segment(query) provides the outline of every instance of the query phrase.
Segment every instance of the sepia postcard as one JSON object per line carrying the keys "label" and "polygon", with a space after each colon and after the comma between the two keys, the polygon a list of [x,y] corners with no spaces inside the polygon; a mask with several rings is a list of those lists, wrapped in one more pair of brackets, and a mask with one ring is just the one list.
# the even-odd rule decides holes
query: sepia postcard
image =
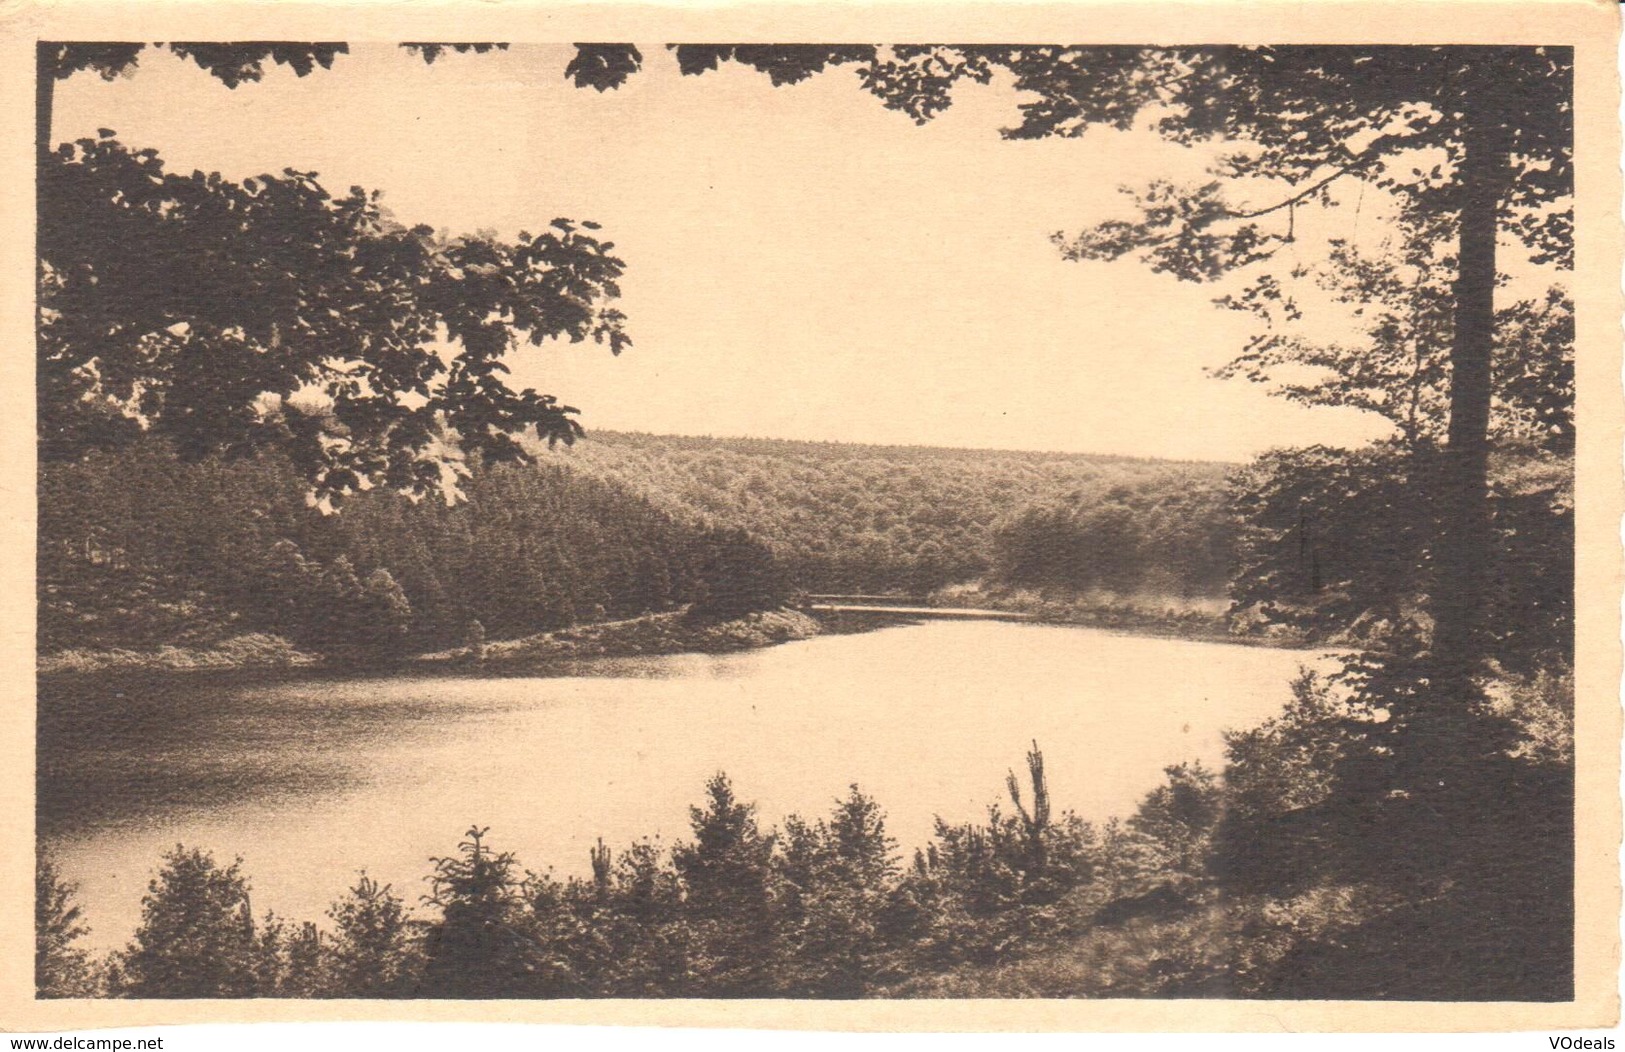
{"label": "sepia postcard", "polygon": [[193,1022],[390,1020],[894,1031],[1494,1031],[1616,1026],[1620,928],[1621,268],[1618,10],[1610,3],[1251,3],[720,5],[73,3],[1,6],[6,184],[4,445],[14,464],[4,523],[4,894],[0,894],[0,1029],[29,1032]]}

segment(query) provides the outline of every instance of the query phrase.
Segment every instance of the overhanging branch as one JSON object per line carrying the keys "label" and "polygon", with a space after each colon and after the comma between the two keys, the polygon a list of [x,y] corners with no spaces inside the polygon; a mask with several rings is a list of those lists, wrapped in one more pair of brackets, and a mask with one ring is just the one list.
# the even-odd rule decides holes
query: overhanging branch
{"label": "overhanging branch", "polygon": [[1274,204],[1264,208],[1248,211],[1227,211],[1214,217],[1216,219],[1231,219],[1242,220],[1258,218],[1296,205],[1303,202],[1321,191],[1339,179],[1371,164],[1377,158],[1377,154],[1363,153],[1354,160],[1338,168],[1328,175],[1311,184],[1301,191]]}

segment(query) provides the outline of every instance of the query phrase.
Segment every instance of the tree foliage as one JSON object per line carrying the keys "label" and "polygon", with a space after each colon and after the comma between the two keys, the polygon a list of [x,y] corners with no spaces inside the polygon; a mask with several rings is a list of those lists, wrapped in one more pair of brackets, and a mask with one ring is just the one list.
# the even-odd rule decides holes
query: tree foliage
{"label": "tree foliage", "polygon": [[895,965],[886,954],[898,944],[899,926],[896,881],[899,871],[896,841],[887,834],[883,809],[854,784],[845,798],[838,800],[830,817],[810,824],[793,815],[786,819],[781,848],[774,861],[781,887],[776,908],[786,944],[785,976],[776,981],[811,996],[840,998],[862,996],[888,977]]}
{"label": "tree foliage", "polygon": [[630,45],[602,44],[577,44],[575,56],[565,68],[564,75],[578,87],[591,87],[600,92],[619,87],[627,77],[641,69],[643,59],[638,49]]}
{"label": "tree foliage", "polygon": [[131,151],[108,134],[61,147],[41,174],[39,375],[42,455],[65,460],[128,443],[143,432],[168,437],[185,458],[244,453],[273,444],[283,448],[325,501],[379,485],[413,494],[455,491],[453,445],[491,461],[531,459],[513,435],[532,430],[550,442],[576,439],[575,410],[535,391],[509,388],[504,359],[520,340],[596,341],[618,353],[627,342],[614,300],[623,265],[589,225],[556,219],[543,234],[522,233],[514,244],[484,237],[440,239],[428,228],[407,229],[389,220],[376,195],[357,188],[335,198],[311,174],[292,170],[235,183],[216,175],[169,173],[152,150]]}
{"label": "tree foliage", "polygon": [[[42,649],[208,645],[238,633],[270,633],[304,647],[432,650],[467,645],[473,620],[490,641],[694,604],[717,617],[774,605],[794,590],[919,593],[1007,570],[1026,587],[1069,588],[1071,523],[1089,520],[1092,507],[1121,507],[1130,516],[1134,542],[1113,555],[1140,588],[1216,599],[1224,594],[1230,559],[1225,466],[1073,456],[600,434],[551,463],[470,468],[459,507],[407,502],[380,490],[352,495],[342,516],[323,515],[306,506],[306,482],[279,449],[227,460],[179,461],[165,442],[145,436],[126,448],[41,465],[38,567]],[[1027,507],[1056,510],[1059,534],[1037,531],[1025,562],[1009,544],[1019,524],[1050,521]]]}
{"label": "tree foliage", "polygon": [[[318,67],[328,70],[338,55],[347,53],[348,45],[341,42],[312,43],[273,42],[188,43],[156,44],[195,64],[230,88],[261,80],[268,64],[286,66],[302,78]],[[41,43],[38,54],[41,75],[60,80],[79,72],[89,69],[108,81],[135,68],[146,45],[139,43]]]}
{"label": "tree foliage", "polygon": [[691,610],[694,615],[725,619],[737,617],[752,611],[775,608],[784,604],[788,597],[785,575],[766,546],[741,528],[709,530],[698,539],[698,550],[702,553],[699,568],[700,584]]}
{"label": "tree foliage", "polygon": [[[582,432],[571,408],[542,393],[508,387],[504,357],[522,341],[592,339],[619,353],[628,343],[621,314],[610,306],[623,265],[590,224],[556,220],[540,235],[523,234],[512,244],[490,237],[439,239],[427,227],[408,230],[389,220],[375,192],[328,193],[313,173],[290,170],[233,183],[217,175],[166,173],[154,150],[124,147],[104,128],[99,137],[57,146],[51,128],[54,83],[86,70],[109,80],[133,71],[149,48],[144,43],[41,43],[36,59],[40,289],[39,392],[42,455],[68,459],[151,432],[169,436],[184,455],[239,454],[275,443],[289,452],[323,505],[373,485],[456,498],[457,448],[493,460],[529,460],[514,436],[525,433],[568,443]],[[228,88],[258,81],[275,65],[302,76],[331,67],[346,43],[250,42],[152,44],[198,66]],[[400,46],[432,65],[445,52],[484,54],[507,44],[418,42]]]}
{"label": "tree foliage", "polygon": [[1458,153],[1476,90],[1493,77],[1491,96],[1511,159],[1506,181],[1507,225],[1545,259],[1567,262],[1572,218],[1563,201],[1572,191],[1572,56],[1566,48],[1502,46],[1236,46],[1158,47],[1081,45],[671,45],[683,73],[701,74],[731,60],[767,73],[775,85],[795,83],[832,67],[851,66],[861,86],[887,106],[923,123],[949,107],[958,83],[985,83],[1002,71],[1025,98],[1006,138],[1079,137],[1096,127],[1127,129],[1143,122],[1176,143],[1220,141],[1236,145],[1218,161],[1214,181],[1187,188],[1158,183],[1136,196],[1144,208],[1138,221],[1113,220],[1081,238],[1061,238],[1079,256],[1115,256],[1143,252],[1154,267],[1194,278],[1214,276],[1234,265],[1251,262],[1292,235],[1258,221],[1289,210],[1287,203],[1260,210],[1231,202],[1223,190],[1257,190],[1259,181],[1288,186],[1291,205],[1330,203],[1329,187],[1340,178],[1353,177],[1443,212],[1459,206],[1459,186],[1445,170],[1406,164],[1429,148]]}
{"label": "tree foliage", "polygon": [[523,880],[512,853],[494,852],[485,842],[486,829],[471,827],[455,855],[434,859],[435,870],[425,902],[441,914],[424,935],[423,990],[430,996],[457,998],[522,996],[529,990],[536,967],[536,947],[524,915]]}
{"label": "tree foliage", "polygon": [[775,933],[772,861],[776,838],[758,827],[754,805],[738,800],[726,775],[720,772],[707,783],[705,806],[690,807],[693,842],[673,848],[673,863],[685,889],[685,909],[695,935],[696,967],[704,977],[701,986],[709,996],[760,996],[770,991],[772,967],[780,952]]}
{"label": "tree foliage", "polygon": [[[252,916],[239,870],[177,847],[151,886],[136,939],[115,964],[112,988],[139,996],[300,996],[324,988],[390,996],[415,980],[437,996],[845,996],[907,988],[902,976],[1004,969],[1063,940],[1093,965],[1062,992],[1552,998],[1572,996],[1572,775],[1562,754],[1517,741],[1532,697],[1563,692],[1562,658],[1572,650],[1572,306],[1563,292],[1497,307],[1497,238],[1520,244],[1534,264],[1568,266],[1572,242],[1571,55],[1560,48],[677,45],[687,75],[738,61],[788,85],[841,65],[888,106],[924,122],[951,104],[956,84],[1008,76],[1025,99],[1009,138],[1069,137],[1145,123],[1176,143],[1228,143],[1207,182],[1134,188],[1130,214],[1054,240],[1069,260],[1135,259],[1182,280],[1212,282],[1244,270],[1249,282],[1224,300],[1267,327],[1226,369],[1310,404],[1353,406],[1389,418],[1401,441],[1352,453],[1319,448],[1271,453],[1243,474],[1238,610],[1320,634],[1351,633],[1368,651],[1345,670],[1346,698],[1306,674],[1283,717],[1230,738],[1223,780],[1198,765],[1174,765],[1133,816],[1097,831],[1052,807],[1036,743],[1028,759],[1031,797],[1011,772],[1009,813],[992,807],[985,823],[938,823],[936,839],[899,873],[879,807],[854,787],[829,818],[767,831],[720,773],[692,813],[693,843],[591,852],[591,880],[525,876],[476,829],[436,869],[419,942],[390,892],[363,881],[334,913],[341,941]],[[41,409],[46,452],[79,468],[151,431],[203,470],[276,444],[325,498],[382,486],[419,494],[454,487],[453,440],[484,463],[528,457],[515,431],[568,442],[578,432],[568,408],[503,384],[501,360],[520,336],[620,343],[612,248],[566,224],[515,244],[397,229],[364,191],[333,200],[307,172],[243,181],[177,176],[106,134],[42,157]],[[302,533],[278,498],[255,506],[260,521],[195,560],[245,550],[269,535],[259,619],[329,607],[316,632],[393,640],[431,608],[503,631],[572,620],[593,589],[559,585],[577,557],[508,522],[480,580],[487,605],[449,603],[436,555],[381,555],[410,531],[365,524],[355,533]],[[917,503],[918,524],[866,505],[876,567],[900,549],[922,567],[996,565],[1011,578],[1127,590],[1159,563],[1132,492],[1101,487],[1022,512],[979,555],[912,542],[943,508]],[[1380,190],[1398,214],[1397,266],[1336,241],[1317,279],[1364,320],[1355,343],[1327,347],[1288,334],[1301,308],[1269,262],[1297,239],[1299,209],[1337,206],[1349,180]],[[726,528],[704,535],[691,593],[731,611],[723,581],[758,598],[784,594],[772,556],[847,510],[785,515],[766,544]],[[112,541],[109,525],[57,525],[41,555],[123,575],[161,545],[162,515],[146,515]],[[334,61],[325,45],[172,45],[232,88],[279,61],[302,75]],[[47,875],[38,896],[40,944],[66,974],[79,924],[64,885]],[[616,88],[644,62],[630,45],[586,44],[565,72],[579,87]],[[675,565],[621,564],[601,577],[633,605],[676,594]],[[138,44],[50,51],[46,81],[83,69],[112,77],[135,61]],[[693,487],[733,515],[775,484],[724,472]],[[228,594],[204,568],[165,604],[178,610]],[[1513,682],[1499,708],[1479,684],[1490,652]],[[372,328],[355,303],[388,304],[412,329]],[[140,282],[139,252],[176,263],[155,289]],[[82,217],[123,234],[87,248]],[[411,45],[425,58],[488,45]],[[285,224],[301,236],[271,247],[263,231]],[[974,513],[962,536],[994,535]],[[369,987],[357,968],[391,978]]]}
{"label": "tree foliage", "polygon": [[95,989],[89,952],[77,943],[90,932],[83,920],[81,907],[74,901],[76,886],[61,879],[55,860],[49,852],[40,847],[36,852],[34,906],[35,932],[34,982],[37,996],[47,998],[65,998],[91,996]]}
{"label": "tree foliage", "polygon": [[[1226,465],[1160,461],[1093,455],[637,435],[601,432],[567,452],[568,463],[579,471],[628,485],[666,509],[728,528],[744,528],[766,545],[793,585],[810,592],[891,592],[920,594],[1014,566],[1010,531],[1029,514],[1081,516],[1101,505],[1121,506],[1133,520],[1135,544],[1119,553],[1134,580],[1150,588],[1195,595],[1222,596],[1228,576],[1224,517]],[[1046,546],[1035,554],[1021,583],[1066,585],[1063,550]]]}
{"label": "tree foliage", "polygon": [[[1242,294],[1225,297],[1222,303],[1255,314],[1264,326],[1239,355],[1214,372],[1216,376],[1269,384],[1271,393],[1309,406],[1356,408],[1387,420],[1406,449],[1422,455],[1444,447],[1449,418],[1451,366],[1448,358],[1455,328],[1447,258],[1441,260],[1439,243],[1410,230],[1374,252],[1334,239],[1330,262],[1306,275],[1351,309],[1361,328],[1354,340],[1327,342],[1293,334],[1290,324],[1302,316],[1293,295],[1268,275]],[[1559,456],[1573,453],[1573,304],[1565,290],[1554,285],[1541,298],[1520,300],[1496,311],[1490,438],[1497,447],[1539,450]]]}
{"label": "tree foliage", "polygon": [[1031,505],[1011,515],[994,535],[994,571],[999,580],[1020,586],[1087,592],[1098,588],[1124,596],[1141,591],[1188,596],[1223,596],[1233,571],[1235,528],[1228,489],[1218,481],[1181,486],[1168,483],[1136,489],[1120,485],[1101,493],[1079,494],[1064,502]]}
{"label": "tree foliage", "polygon": [[660,510],[619,483],[582,476],[557,464],[479,468],[462,482],[463,504],[408,503],[387,492],[358,493],[341,516],[325,516],[308,507],[302,474],[278,450],[229,461],[179,462],[163,443],[145,439],[121,451],[88,455],[79,462],[43,465],[40,481],[40,644],[43,649],[211,644],[244,632],[274,634],[311,648],[355,647],[382,654],[466,645],[471,621],[496,640],[567,627],[578,619],[617,618],[676,608],[706,592],[707,533]]}
{"label": "tree foliage", "polygon": [[142,903],[142,918],[133,941],[116,962],[118,988],[125,996],[183,998],[254,996],[261,988],[264,974],[261,949],[250,907],[248,883],[240,871],[240,859],[222,869],[209,852],[178,846],[166,856]]}
{"label": "tree foliage", "polygon": [[323,959],[330,991],[345,997],[407,997],[417,989],[419,962],[404,900],[387,885],[383,885],[362,874],[346,896],[335,902],[327,914],[334,924],[334,935]]}
{"label": "tree foliage", "polygon": [[474,42],[452,43],[415,42],[401,44],[400,47],[421,57],[426,65],[433,65],[437,59],[447,52],[453,52],[461,54],[485,54],[493,50],[506,50],[509,45],[505,43]]}
{"label": "tree foliage", "polygon": [[[1236,473],[1237,569],[1231,588],[1232,616],[1239,630],[1281,626],[1304,640],[1354,642],[1379,655],[1412,655],[1427,638],[1431,627],[1425,593],[1436,544],[1438,508],[1430,496],[1439,486],[1440,454],[1389,444],[1350,451],[1324,447],[1271,451]],[[1490,507],[1493,547],[1483,568],[1488,582],[1480,592],[1485,630],[1500,666],[1522,672],[1568,665],[1573,645],[1574,504],[1572,466],[1568,460],[1508,451],[1492,460]]]}
{"label": "tree foliage", "polygon": [[[152,45],[153,50],[166,50],[191,62],[231,89],[261,80],[267,68],[284,65],[301,78],[319,69],[331,69],[337,57],[348,53],[349,44],[341,42],[238,42],[178,42]],[[148,45],[131,42],[40,42],[37,52],[38,75],[45,81],[65,80],[82,71],[92,71],[107,81],[134,71]],[[483,54],[508,48],[507,43],[408,42],[398,45],[430,65],[447,52]]]}
{"label": "tree foliage", "polygon": [[[600,841],[589,850],[590,876],[523,873],[515,857],[491,849],[485,829],[471,828],[454,855],[433,860],[427,918],[414,919],[391,889],[363,876],[328,912],[332,928],[248,919],[246,883],[236,866],[222,871],[205,852],[176,849],[153,884],[135,943],[115,959],[108,992],[121,996],[450,998],[996,996],[1410,997],[1423,990],[1439,1000],[1563,999],[1569,992],[1561,850],[1573,801],[1563,790],[1571,756],[1522,746],[1548,734],[1534,697],[1562,686],[1541,677],[1511,682],[1522,743],[1503,751],[1493,805],[1506,821],[1480,830],[1471,853],[1443,850],[1396,862],[1372,848],[1390,828],[1371,824],[1370,798],[1353,781],[1380,766],[1393,738],[1391,720],[1348,690],[1304,672],[1282,715],[1227,737],[1223,775],[1192,762],[1170,766],[1132,812],[1097,829],[1056,804],[1037,743],[982,822],[938,821],[935,836],[902,868],[880,804],[853,785],[824,816],[767,829],[722,773],[708,782],[702,804],[691,809],[692,839],[668,850],[647,838],[616,854]],[[1431,816],[1436,838],[1451,835]],[[66,930],[52,920],[41,935]]]}

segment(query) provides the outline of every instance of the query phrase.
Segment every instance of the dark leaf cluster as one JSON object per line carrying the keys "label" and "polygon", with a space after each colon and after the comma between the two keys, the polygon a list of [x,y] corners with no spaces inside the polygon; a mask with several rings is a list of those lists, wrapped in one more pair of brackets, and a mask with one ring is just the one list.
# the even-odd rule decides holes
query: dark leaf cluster
{"label": "dark leaf cluster", "polygon": [[629,344],[615,301],[624,264],[591,225],[556,219],[540,234],[521,233],[513,243],[480,236],[447,239],[393,222],[375,194],[357,187],[334,196],[311,173],[291,171],[233,182],[216,174],[169,172],[153,150],[132,151],[109,134],[61,146],[41,172],[39,374],[41,454],[48,460],[72,460],[90,450],[116,448],[142,434],[165,435],[182,456],[238,455],[274,445],[286,451],[321,499],[331,501],[377,485],[416,495],[448,492],[448,451],[457,448],[492,461],[531,459],[516,434],[569,443],[582,433],[573,408],[533,390],[509,387],[506,357],[523,340],[534,346],[550,339],[601,342],[617,354]]}

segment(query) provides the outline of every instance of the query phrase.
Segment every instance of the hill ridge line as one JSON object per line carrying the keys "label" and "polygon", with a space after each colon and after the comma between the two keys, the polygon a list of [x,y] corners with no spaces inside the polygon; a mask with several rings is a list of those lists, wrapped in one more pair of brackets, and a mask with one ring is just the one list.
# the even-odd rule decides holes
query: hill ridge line
{"label": "hill ridge line", "polygon": [[707,445],[730,448],[740,452],[749,452],[748,446],[778,447],[782,449],[804,448],[810,451],[848,451],[870,455],[889,453],[942,456],[974,455],[1119,463],[1182,465],[1216,468],[1233,468],[1242,466],[1244,462],[1213,459],[1172,458],[1115,453],[946,446],[919,444],[894,444],[752,436],[685,435],[609,429],[591,429],[579,442],[606,440],[605,445],[615,444],[616,439],[628,439],[633,442],[654,441],[700,446]]}

